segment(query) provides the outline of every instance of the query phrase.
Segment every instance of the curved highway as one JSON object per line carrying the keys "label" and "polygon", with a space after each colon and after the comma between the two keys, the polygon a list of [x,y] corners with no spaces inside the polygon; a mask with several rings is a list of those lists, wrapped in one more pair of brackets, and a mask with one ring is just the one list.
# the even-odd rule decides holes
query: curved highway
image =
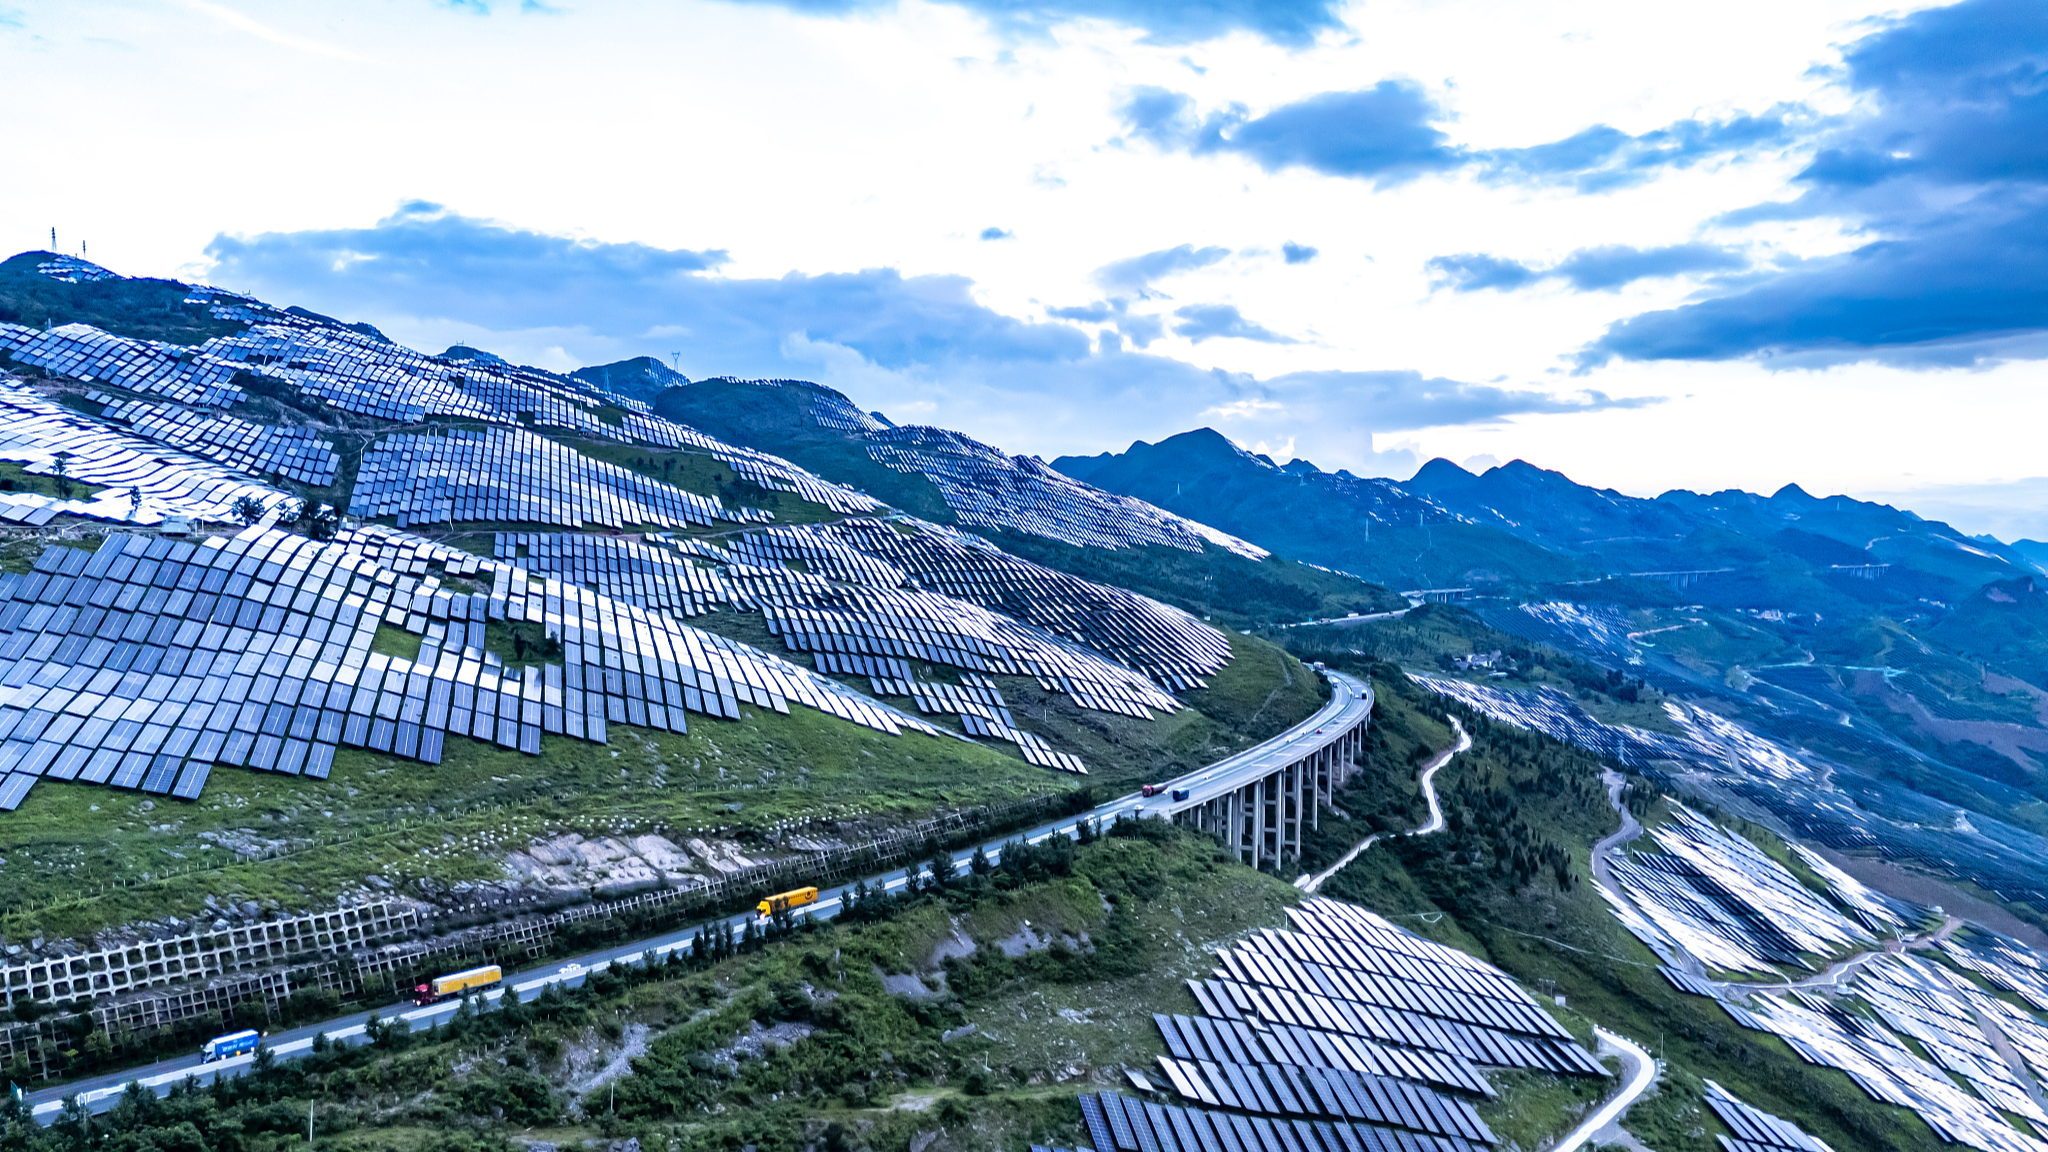
{"label": "curved highway", "polygon": [[[1133,792],[1087,810],[980,846],[991,862],[999,862],[1002,843],[1021,838],[1035,845],[1057,834],[1077,839],[1081,821],[1112,822],[1120,816],[1161,818],[1234,789],[1304,757],[1328,741],[1323,734],[1343,731],[1369,715],[1374,697],[1368,683],[1333,670],[1324,674],[1332,689],[1331,699],[1316,714],[1271,740],[1166,783],[1167,790],[1188,792],[1188,801],[1166,802],[1171,791],[1149,798]],[[138,1082],[162,1095],[189,1076],[205,1084],[222,1075],[238,1075],[249,1067],[253,1053],[206,1064],[193,1054],[24,1095],[36,1119],[47,1124],[59,1115],[64,1100],[76,1094],[95,1113],[110,1109],[129,1083]],[[589,973],[615,965],[663,961],[669,953],[687,948],[699,929],[719,923],[715,918],[651,938],[588,953],[570,961],[507,974],[504,983],[481,997],[488,1004],[512,994],[520,1002],[532,1000],[553,983],[578,987]],[[366,1010],[266,1037],[266,1045],[280,1059],[306,1054],[317,1034],[345,1043],[365,1042],[365,1024],[373,1013]],[[375,1011],[385,1021],[402,1021],[415,1032],[454,1015],[460,1000],[424,1006],[399,1003]],[[853,883],[821,889],[818,902],[806,909],[814,919],[828,919],[838,914]],[[910,882],[910,870],[900,868],[863,878],[870,888],[898,891]],[[965,866],[977,849],[970,847],[951,854],[956,872]],[[725,918],[737,934],[756,915],[748,912]]]}

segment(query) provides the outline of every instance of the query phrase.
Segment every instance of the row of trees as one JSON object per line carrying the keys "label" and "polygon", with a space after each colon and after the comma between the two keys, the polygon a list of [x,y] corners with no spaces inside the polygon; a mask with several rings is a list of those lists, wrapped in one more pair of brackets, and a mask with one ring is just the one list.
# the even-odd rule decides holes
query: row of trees
{"label": "row of trees", "polygon": [[[341,516],[333,506],[306,499],[295,503],[286,500],[280,507],[279,525],[297,528],[312,539],[323,540],[332,538],[339,529]],[[230,509],[233,515],[245,525],[253,525],[271,514],[271,507],[256,497],[245,494],[233,502]]]}

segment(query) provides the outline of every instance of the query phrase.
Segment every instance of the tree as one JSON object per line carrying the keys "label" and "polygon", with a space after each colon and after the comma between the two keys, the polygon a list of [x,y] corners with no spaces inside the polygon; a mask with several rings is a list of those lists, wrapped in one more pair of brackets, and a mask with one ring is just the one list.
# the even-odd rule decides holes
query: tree
{"label": "tree", "polygon": [[262,501],[251,495],[245,494],[236,499],[231,505],[230,512],[245,525],[252,525],[261,520],[268,514],[268,509]]}
{"label": "tree", "polygon": [[297,519],[305,535],[314,540],[325,540],[333,537],[339,527],[339,515],[331,505],[319,504],[309,498],[301,503]]}
{"label": "tree", "polygon": [[68,461],[71,454],[67,452],[57,452],[53,465],[56,487],[61,498],[69,499],[73,492],[73,483],[70,477]]}

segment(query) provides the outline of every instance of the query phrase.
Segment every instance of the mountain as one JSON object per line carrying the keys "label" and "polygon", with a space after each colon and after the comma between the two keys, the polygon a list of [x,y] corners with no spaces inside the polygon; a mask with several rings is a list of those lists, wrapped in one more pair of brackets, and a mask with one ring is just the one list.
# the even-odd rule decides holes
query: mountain
{"label": "mountain", "polygon": [[1052,468],[1111,491],[1127,494],[1234,533],[1280,553],[1357,574],[1375,582],[1402,588],[1433,587],[1499,581],[1508,573],[1541,580],[1567,580],[1585,574],[1581,564],[1516,537],[1489,512],[1487,524],[1383,479],[1358,478],[1347,471],[1329,473],[1302,459],[1280,467],[1268,458],[1243,450],[1210,428],[1178,434],[1156,444],[1136,441],[1124,453],[1055,459]]}
{"label": "mountain", "polygon": [[[1478,474],[1435,460],[1404,484],[1246,453],[1209,428],[1053,466],[942,427],[896,424],[811,381],[684,378],[646,357],[557,374],[460,343],[432,355],[321,313],[33,252],[1,266],[0,526],[0,913],[8,921],[0,1052],[28,1093],[0,1117],[10,1148],[274,1146],[317,1122],[384,1148],[642,1145],[802,1148],[1200,1147],[1277,1132],[1308,1147],[1549,1146],[1605,1087],[1579,1036],[1663,1036],[1664,1082],[1627,1119],[1648,1144],[1704,1152],[1726,1129],[1808,1139],[1726,1093],[1811,1111],[1835,1148],[1932,1146],[1796,1045],[1879,1053],[1940,1110],[1988,1133],[2030,1100],[2000,1076],[1982,1098],[1891,1037],[1897,1013],[1835,1012],[1698,984],[1702,970],[1775,982],[1859,954],[1873,959],[1832,995],[1896,1004],[1894,937],[1942,924],[1923,906],[1867,890],[1811,845],[1906,861],[2009,902],[1991,912],[2046,923],[2048,578],[2021,571],[2027,555],[1892,508],[1802,492],[1622,495],[1519,461]],[[1311,955],[1363,939],[1401,965],[1352,964],[1371,1041],[1333,1049],[1239,1010]],[[1267,743],[1281,780],[1169,820],[1084,821],[1067,837],[1018,832],[1085,813],[1170,811],[1172,793],[1100,804]],[[211,1092],[116,1096],[140,1063],[193,1049],[211,1034],[269,1027],[299,1034]],[[515,964],[503,999],[398,1008],[431,1028],[375,1023],[437,972]],[[2037,993],[2041,967],[2017,942],[1948,924],[1949,960]],[[1372,702],[1334,730],[1309,655],[1372,680]],[[2048,1025],[1953,979],[1933,1010],[1960,1019],[1990,1003],[2019,1040]],[[1665,851],[1584,864],[1629,811]],[[1155,1099],[1044,1089],[1139,1078],[1156,1065]],[[1467,601],[1417,607],[1341,566]],[[194,959],[180,972],[134,960],[146,947]],[[365,1044],[326,1041],[369,1015]]]}
{"label": "mountain", "polygon": [[1169,503],[1081,481],[1030,456],[1013,456],[954,431],[919,425],[898,426],[860,409],[838,391],[805,381],[716,378],[668,389],[654,401],[654,412],[724,439],[795,461],[821,477],[856,488],[917,516],[981,533],[1009,551],[1058,569],[1127,588],[1236,625],[1270,624],[1398,607],[1403,602],[1372,584],[1324,568],[1342,567],[1321,557],[1253,544],[1215,520],[1187,516]]}
{"label": "mountain", "polygon": [[568,374],[606,392],[629,397],[644,402],[651,402],[666,388],[690,384],[689,379],[654,357],[642,356],[607,364],[578,368]]}

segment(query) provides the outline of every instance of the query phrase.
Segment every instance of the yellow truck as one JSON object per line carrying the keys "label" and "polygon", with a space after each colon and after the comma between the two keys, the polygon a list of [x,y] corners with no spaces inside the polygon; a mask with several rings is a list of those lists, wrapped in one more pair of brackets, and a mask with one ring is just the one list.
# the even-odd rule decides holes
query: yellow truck
{"label": "yellow truck", "polygon": [[779,911],[784,911],[815,903],[819,897],[819,890],[813,886],[796,889],[770,896],[758,903],[757,907],[761,917],[768,917]]}
{"label": "yellow truck", "polygon": [[433,981],[415,986],[414,1002],[423,1005],[439,1002],[478,989],[499,985],[503,978],[502,969],[496,965],[487,965],[433,978]]}

